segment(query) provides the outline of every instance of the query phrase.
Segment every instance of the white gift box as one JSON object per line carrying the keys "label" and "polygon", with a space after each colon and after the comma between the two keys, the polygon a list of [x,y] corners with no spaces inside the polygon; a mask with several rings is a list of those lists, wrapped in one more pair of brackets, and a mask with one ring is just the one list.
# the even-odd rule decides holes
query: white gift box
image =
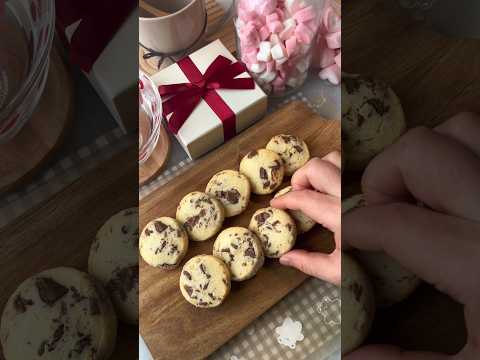
{"label": "white gift box", "polygon": [[[202,99],[175,136],[190,158],[195,159],[201,156],[225,142],[223,124],[220,119],[205,101]],[[236,133],[238,134],[263,117],[267,109],[267,96],[255,82],[255,89],[242,90],[216,89],[217,93],[230,108],[236,116]],[[238,61],[218,39],[210,44],[191,54],[190,58],[203,75],[216,58],[221,55],[235,62]],[[153,75],[152,79],[157,86],[185,83],[189,83],[188,79],[176,63]],[[237,78],[250,78],[248,72],[241,73]],[[172,119],[170,114],[165,121]]]}
{"label": "white gift box", "polygon": [[[135,132],[138,128],[138,71],[130,71],[138,68],[138,43],[132,40],[138,32],[138,9],[135,9],[121,26],[95,62],[91,70],[85,75],[108,108],[110,112],[124,132]],[[70,42],[72,36],[82,20],[80,20],[67,27],[65,30],[66,39]]]}

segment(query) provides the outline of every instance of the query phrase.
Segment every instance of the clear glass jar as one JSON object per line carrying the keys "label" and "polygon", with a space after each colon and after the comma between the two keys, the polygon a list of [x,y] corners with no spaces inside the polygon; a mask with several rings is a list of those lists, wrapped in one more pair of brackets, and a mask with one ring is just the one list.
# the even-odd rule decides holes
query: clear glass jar
{"label": "clear glass jar", "polygon": [[0,73],[0,143],[4,143],[12,139],[30,119],[42,95],[48,75],[50,55],[55,29],[55,7],[54,0],[6,0],[4,4],[4,13],[0,15]]}
{"label": "clear glass jar", "polygon": [[323,1],[313,0],[236,0],[236,10],[235,23],[237,38],[237,51],[242,62],[246,64],[252,76],[267,94],[272,94],[276,96],[283,96],[300,88],[307,78],[312,59],[312,50],[315,46],[321,21],[321,14],[323,7]]}
{"label": "clear glass jar", "polygon": [[150,157],[158,143],[161,129],[162,113],[162,101],[157,87],[152,80],[147,75],[140,71],[139,74],[139,164],[145,163]]}

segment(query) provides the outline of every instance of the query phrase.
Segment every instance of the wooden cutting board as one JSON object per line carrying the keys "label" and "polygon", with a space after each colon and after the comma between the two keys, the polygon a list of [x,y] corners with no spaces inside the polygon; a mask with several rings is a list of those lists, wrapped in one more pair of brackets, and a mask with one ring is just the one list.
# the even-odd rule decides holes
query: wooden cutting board
{"label": "wooden cutting board", "polygon": [[[277,261],[269,259],[254,279],[241,283],[233,283],[231,293],[224,304],[214,309],[197,309],[184,300],[178,287],[180,269],[168,272],[151,267],[141,260],[140,265],[140,331],[155,360],[165,360],[180,359],[184,360],[203,359],[226,342],[305,280],[306,276],[298,271],[281,266]],[[296,135],[304,139],[308,145],[312,155],[321,157],[334,150],[340,150],[340,123],[336,121],[327,121],[316,115],[301,102],[293,102],[279,111],[267,117],[197,162],[191,169],[147,197],[140,203],[140,224],[142,229],[151,219],[163,216],[175,217],[176,207],[183,196],[192,191],[204,191],[206,184],[216,172],[226,169],[238,169],[239,163],[243,156],[251,150],[264,147],[272,136],[283,133]],[[317,225],[312,231],[299,237],[297,247],[330,253],[334,247],[332,235]],[[224,228],[232,226],[248,227],[251,216],[258,209],[267,206],[272,196],[261,196],[253,195],[249,207],[245,213],[225,221]],[[194,255],[201,254],[212,254],[213,239],[204,243],[190,242],[190,249],[183,263]]]}
{"label": "wooden cutting board", "polygon": [[[343,70],[350,73],[363,73],[378,77],[389,83],[400,97],[406,114],[408,126],[412,127],[420,125],[434,126],[461,111],[480,111],[480,40],[464,39],[449,37],[436,32],[425,24],[416,21],[406,12],[399,11],[397,1],[373,0],[343,2],[342,40]],[[454,353],[463,347],[466,337],[463,307],[449,297],[439,292],[429,285],[424,284],[408,299],[393,307],[378,312],[368,342],[394,344],[408,349]],[[359,191],[359,175],[346,174],[343,178],[345,196]]]}
{"label": "wooden cutting board", "polygon": [[[68,266],[86,271],[90,246],[98,230],[109,217],[121,210],[134,206],[138,203],[138,194],[134,191],[124,189],[136,189],[138,185],[138,147],[135,143],[129,149],[122,152],[70,185],[59,193],[10,224],[0,229],[0,283],[2,287],[0,294],[0,311],[2,311],[9,297],[22,281],[36,273],[53,267]],[[117,339],[117,347],[111,359],[128,360],[136,359],[138,355],[138,327],[120,324]],[[0,347],[0,360],[2,352]]]}

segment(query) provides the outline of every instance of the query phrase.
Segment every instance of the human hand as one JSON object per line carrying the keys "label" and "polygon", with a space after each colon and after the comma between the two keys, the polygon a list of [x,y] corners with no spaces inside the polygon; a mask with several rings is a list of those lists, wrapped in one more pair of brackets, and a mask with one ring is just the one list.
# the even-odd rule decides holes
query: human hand
{"label": "human hand", "polygon": [[293,190],[285,195],[271,200],[271,206],[282,209],[299,210],[334,233],[336,248],[330,255],[302,250],[293,250],[281,257],[280,262],[284,265],[294,267],[305,273],[332,283],[339,285],[341,280],[341,156],[339,152],[333,152],[322,158],[313,158],[293,175],[291,182]]}
{"label": "human hand", "polygon": [[[362,180],[362,189],[368,206],[350,212],[343,217],[343,231],[347,245],[360,249],[385,252],[422,278],[461,303],[465,306],[465,317],[468,333],[467,343],[461,352],[453,356],[430,353],[408,352],[395,347],[373,345],[362,348],[346,356],[345,360],[447,360],[472,360],[480,358],[480,144],[480,119],[477,115],[462,113],[434,129],[419,128],[411,130],[396,143],[374,159],[366,170]],[[425,207],[416,206],[419,200]]]}

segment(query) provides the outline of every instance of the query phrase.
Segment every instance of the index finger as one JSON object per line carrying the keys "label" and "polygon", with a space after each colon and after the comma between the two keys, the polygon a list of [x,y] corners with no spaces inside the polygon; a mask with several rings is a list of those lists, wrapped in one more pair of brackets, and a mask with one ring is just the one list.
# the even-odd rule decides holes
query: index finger
{"label": "index finger", "polygon": [[294,190],[312,189],[312,188],[320,192],[339,197],[341,196],[341,172],[339,167],[334,164],[331,160],[325,159],[313,158],[304,166],[295,172],[291,180],[291,183]]}
{"label": "index finger", "polygon": [[453,139],[426,128],[417,128],[412,130],[374,159],[367,168],[362,179],[362,187],[366,200],[370,204],[382,204],[394,202],[411,202],[412,197],[423,202],[431,208],[438,211],[478,221],[480,217],[480,161],[476,155]]}
{"label": "index finger", "polygon": [[[480,249],[477,235],[480,231],[480,223],[446,215],[408,204],[397,203],[364,207],[345,214],[342,218],[343,241],[358,249],[385,252],[404,266],[428,282],[436,286],[461,302],[466,303],[478,287],[478,280],[475,276]],[[447,266],[449,271],[443,271]]]}

